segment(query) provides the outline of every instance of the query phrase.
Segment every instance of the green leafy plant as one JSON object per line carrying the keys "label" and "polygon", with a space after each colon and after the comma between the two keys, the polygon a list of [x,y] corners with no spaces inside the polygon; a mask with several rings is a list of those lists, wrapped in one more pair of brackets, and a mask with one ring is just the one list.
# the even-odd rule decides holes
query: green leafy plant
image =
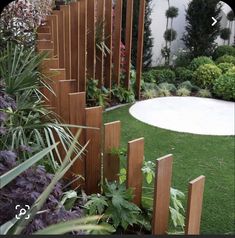
{"label": "green leafy plant", "polygon": [[234,88],[235,82],[235,71],[232,75],[232,70],[231,73],[229,73],[222,75],[214,81],[213,92],[217,97],[227,100],[235,100],[235,86]]}
{"label": "green leafy plant", "polygon": [[100,88],[98,86],[98,80],[92,79],[91,79],[87,81],[87,88],[86,92],[87,101],[88,105],[92,106],[96,106],[98,105],[104,107],[107,105],[108,105],[108,99],[109,91],[105,88],[104,87]]}
{"label": "green leafy plant", "polygon": [[188,51],[184,50],[182,50],[180,49],[176,54],[176,59],[174,61],[174,66],[177,67],[188,67],[188,66],[192,60],[192,56],[191,55]]}
{"label": "green leafy plant", "polygon": [[177,36],[177,32],[173,29],[167,29],[164,34],[164,39],[169,42],[172,41],[174,41],[175,40]]}
{"label": "green leafy plant", "polygon": [[193,82],[190,81],[185,81],[183,82],[178,85],[178,89],[182,88],[186,88],[190,91],[192,92],[196,92],[200,90],[201,89],[197,86],[191,83]]}
{"label": "green leafy plant", "polygon": [[152,69],[152,70],[147,71],[142,74],[142,78],[144,81],[145,82],[152,83],[156,83],[157,75],[158,77],[159,70]]}
{"label": "green leafy plant", "polygon": [[170,83],[174,83],[176,78],[175,72],[169,69],[163,69],[162,71],[161,69],[157,76],[157,83],[161,83],[165,82]]}
{"label": "green leafy plant", "polygon": [[181,82],[186,81],[191,81],[193,78],[193,71],[183,67],[178,67],[178,69],[177,67],[175,71],[176,75],[177,81]]}
{"label": "green leafy plant", "polygon": [[189,70],[190,68],[193,72],[194,71],[200,67],[201,65],[210,64],[214,64],[214,62],[211,58],[204,56],[199,56],[201,57],[194,58],[191,62],[189,66]]}
{"label": "green leafy plant", "polygon": [[224,55],[220,57],[216,60],[217,65],[218,64],[223,63],[231,63],[235,65],[235,56],[228,55]]}
{"label": "green leafy plant", "polygon": [[142,93],[142,97],[145,99],[151,99],[157,97],[157,90],[155,89],[148,89],[146,90]]}
{"label": "green leafy plant", "polygon": [[227,55],[235,56],[235,48],[233,46],[223,45],[222,46],[218,46],[215,50],[213,54],[213,58],[216,59],[222,56]]}
{"label": "green leafy plant", "polygon": [[230,63],[221,63],[217,65],[222,71],[223,74],[227,73],[230,69],[234,67],[234,64]]}
{"label": "green leafy plant", "polygon": [[116,86],[116,85],[112,88],[111,93],[113,96],[114,97],[121,103],[131,103],[135,101],[135,96],[133,91],[132,90],[128,90],[125,88],[121,86]]}
{"label": "green leafy plant", "polygon": [[131,202],[133,198],[132,189],[126,189],[124,184],[119,185],[119,184],[115,182],[111,183],[106,180],[103,186],[103,195],[97,194],[93,194],[90,196],[88,196],[88,202],[84,206],[87,210],[89,214],[104,214],[110,224],[111,224],[116,228],[119,226],[123,227],[125,230],[129,225],[133,226],[133,224],[138,224],[138,216],[141,212],[140,208]]}
{"label": "green leafy plant", "polygon": [[198,86],[206,88],[211,89],[212,86],[215,79],[217,79],[222,73],[222,71],[216,65],[210,64],[204,64],[206,65],[201,65],[195,72],[194,74],[195,82]]}
{"label": "green leafy plant", "polygon": [[168,90],[172,93],[175,93],[176,92],[176,88],[174,84],[166,83],[162,83],[158,85],[160,91],[161,90]]}
{"label": "green leafy plant", "polygon": [[211,92],[207,89],[200,89],[197,94],[198,98],[199,97],[211,98],[212,97]]}
{"label": "green leafy plant", "polygon": [[179,96],[190,96],[191,92],[190,90],[184,87],[180,87],[176,92],[176,95]]}

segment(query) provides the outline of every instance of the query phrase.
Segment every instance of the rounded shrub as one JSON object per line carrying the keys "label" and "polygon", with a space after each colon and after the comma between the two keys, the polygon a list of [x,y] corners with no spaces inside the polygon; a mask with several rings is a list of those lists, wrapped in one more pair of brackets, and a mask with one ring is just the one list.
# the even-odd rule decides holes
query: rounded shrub
{"label": "rounded shrub", "polygon": [[230,69],[234,67],[235,66],[231,63],[222,63],[218,64],[218,67],[221,69],[223,74],[228,72]]}
{"label": "rounded shrub", "polygon": [[235,56],[235,47],[226,45],[221,45],[223,46],[218,46],[215,50],[213,56],[214,59],[216,59],[222,56],[227,55]]}
{"label": "rounded shrub", "polygon": [[210,89],[212,87],[214,80],[221,76],[222,72],[220,68],[219,69],[216,65],[210,64],[204,64],[206,65],[201,65],[194,73],[194,79],[196,84],[201,87]]}
{"label": "rounded shrub", "polygon": [[229,75],[234,75],[235,73],[235,66],[231,68],[231,70],[230,68],[226,74]]}
{"label": "rounded shrub", "polygon": [[216,60],[217,65],[218,64],[223,63],[231,63],[235,65],[235,56],[228,55],[224,55],[220,57]]}
{"label": "rounded shrub", "polygon": [[185,81],[189,81],[193,79],[193,71],[183,67],[177,67],[175,71],[177,80],[181,82]]}
{"label": "rounded shrub", "polygon": [[181,88],[186,88],[191,91],[193,87],[192,83],[189,81],[185,81],[183,82],[178,85],[178,89]]}
{"label": "rounded shrub", "polygon": [[212,97],[211,92],[207,89],[200,89],[197,94],[198,98],[199,97],[211,98]]}
{"label": "rounded shrub", "polygon": [[176,59],[175,58],[174,63],[175,67],[187,67],[190,63],[192,61],[192,57],[190,53],[188,52],[180,52],[179,54],[178,52]]}
{"label": "rounded shrub", "polygon": [[155,82],[155,80],[154,75],[150,72],[152,71],[146,71],[148,72],[143,72],[142,75],[142,80],[145,82],[151,83]]}
{"label": "rounded shrub", "polygon": [[210,64],[214,64],[214,62],[211,58],[204,56],[199,56],[201,57],[194,58],[191,62],[189,66],[189,70],[190,69],[194,71],[200,67],[201,65]]}
{"label": "rounded shrub", "polygon": [[188,88],[182,87],[180,88],[176,91],[176,95],[179,96],[190,96],[191,92]]}
{"label": "rounded shrub", "polygon": [[213,93],[220,98],[224,99],[225,100],[231,100],[235,101],[235,71],[233,74],[232,72],[220,76],[220,77],[215,80],[213,88]]}
{"label": "rounded shrub", "polygon": [[165,40],[170,42],[175,40],[177,37],[177,32],[173,29],[167,29],[164,34],[164,38]]}
{"label": "rounded shrub", "polygon": [[157,83],[164,83],[162,82],[174,83],[176,78],[175,72],[169,69],[162,69],[164,70],[160,70],[157,75]]}
{"label": "rounded shrub", "polygon": [[176,92],[177,89],[176,88],[174,84],[168,83],[162,83],[158,85],[159,89],[168,90],[172,93]]}
{"label": "rounded shrub", "polygon": [[166,12],[166,14],[165,14],[167,18],[174,18],[178,16],[178,8],[177,8],[173,6],[171,6],[171,8],[170,6]]}

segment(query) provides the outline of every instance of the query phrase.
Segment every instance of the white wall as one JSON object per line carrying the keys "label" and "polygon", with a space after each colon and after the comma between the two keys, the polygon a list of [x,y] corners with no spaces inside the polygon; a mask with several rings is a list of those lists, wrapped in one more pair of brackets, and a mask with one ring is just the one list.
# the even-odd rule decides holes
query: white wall
{"label": "white wall", "polygon": [[[168,8],[168,0],[152,0],[152,23],[151,25],[152,35],[154,39],[153,53],[152,62],[152,66],[154,66],[165,63],[161,55],[161,50],[165,45],[165,41],[163,35],[165,31],[166,27],[166,20],[165,13]],[[183,34],[185,30],[185,11],[187,7],[190,0],[170,0],[170,5],[179,8],[179,13],[178,17],[174,19],[173,24],[173,29],[175,29],[177,33],[177,39],[172,42],[172,51],[173,55],[179,48],[183,48],[184,45],[181,39]],[[223,19],[221,23],[221,27],[226,27],[227,22],[226,15],[231,9],[227,4],[223,3]],[[233,34],[231,34],[231,43],[233,43],[233,39],[235,32],[233,28]],[[219,44],[223,44],[223,42],[219,37],[216,42]],[[213,21],[210,18],[209,20]],[[234,24],[235,27],[235,21]]]}

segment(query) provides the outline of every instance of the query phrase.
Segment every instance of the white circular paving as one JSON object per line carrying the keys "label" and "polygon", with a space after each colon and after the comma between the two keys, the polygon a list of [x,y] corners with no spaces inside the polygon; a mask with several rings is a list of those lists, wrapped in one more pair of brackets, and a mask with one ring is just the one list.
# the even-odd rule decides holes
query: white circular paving
{"label": "white circular paving", "polygon": [[157,127],[174,131],[205,135],[235,135],[235,126],[234,128],[235,120],[235,103],[220,100],[195,97],[160,97],[152,99],[141,101],[134,104],[129,110],[130,114],[135,118],[143,122]]}

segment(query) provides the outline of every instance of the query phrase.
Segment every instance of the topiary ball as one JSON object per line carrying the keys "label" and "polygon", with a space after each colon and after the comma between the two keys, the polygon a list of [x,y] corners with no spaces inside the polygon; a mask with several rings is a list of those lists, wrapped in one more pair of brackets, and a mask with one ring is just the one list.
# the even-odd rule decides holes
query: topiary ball
{"label": "topiary ball", "polygon": [[216,59],[222,56],[227,55],[235,56],[235,47],[226,45],[221,45],[223,46],[218,46],[215,50],[213,54],[213,58]]}
{"label": "topiary ball", "polygon": [[215,80],[219,77],[221,76],[222,72],[220,68],[215,65],[211,64],[204,64],[206,65],[202,65],[194,72],[194,76],[195,84],[199,86],[200,87],[210,89],[212,88],[214,81]]}
{"label": "topiary ball", "polygon": [[218,64],[223,63],[231,63],[235,65],[235,57],[230,55],[224,55],[220,57],[216,60],[217,65]]}
{"label": "topiary ball", "polygon": [[164,38],[165,40],[170,42],[175,40],[177,36],[177,32],[173,29],[167,29],[164,34]]}
{"label": "topiary ball", "polygon": [[218,66],[222,71],[223,74],[227,73],[230,69],[234,67],[235,66],[231,63],[222,63],[218,64]]}

